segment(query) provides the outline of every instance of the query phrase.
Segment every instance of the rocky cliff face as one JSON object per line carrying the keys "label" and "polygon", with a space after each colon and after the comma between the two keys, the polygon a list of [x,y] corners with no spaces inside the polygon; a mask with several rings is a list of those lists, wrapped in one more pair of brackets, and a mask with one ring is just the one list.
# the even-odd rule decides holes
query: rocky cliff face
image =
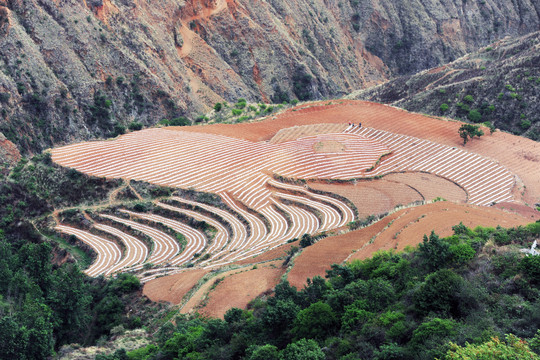
{"label": "rocky cliff face", "polygon": [[540,141],[540,31],[518,38],[505,38],[444,66],[429,69],[416,74],[399,77],[381,85],[351,93],[348,98],[368,100],[390,104],[412,111],[450,117],[478,123],[489,121],[497,128]]}
{"label": "rocky cliff face", "polygon": [[163,118],[200,114],[217,101],[233,101],[240,97],[253,101],[277,102],[297,98],[301,100],[340,96],[353,90],[384,81],[394,75],[411,72],[452,60],[470,50],[508,34],[515,35],[527,33],[538,28],[540,4],[533,0],[502,1],[417,0],[159,0],[0,0],[0,131],[24,152],[37,151],[57,143],[116,134],[134,120],[150,126]]}

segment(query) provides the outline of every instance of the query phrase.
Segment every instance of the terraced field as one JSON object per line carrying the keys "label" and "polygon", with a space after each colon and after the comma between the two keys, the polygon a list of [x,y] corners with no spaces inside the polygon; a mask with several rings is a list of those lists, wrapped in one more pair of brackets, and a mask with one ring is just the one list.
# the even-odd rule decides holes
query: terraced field
{"label": "terraced field", "polygon": [[[373,104],[358,102],[339,106],[306,108],[255,124],[240,124],[237,129],[252,129],[237,136],[231,136],[231,127],[207,126],[184,129],[149,129],[128,134],[111,141],[99,141],[71,145],[51,150],[55,162],[91,175],[144,181],[160,185],[219,195],[212,200],[194,200],[178,195],[154,200],[152,210],[139,211],[127,206],[101,210],[95,214],[90,232],[63,224],[57,225],[57,231],[74,236],[92,248],[98,256],[86,271],[89,276],[110,275],[123,271],[135,272],[144,283],[166,275],[196,271],[201,277],[211,271],[231,265],[242,266],[260,261],[267,254],[275,253],[274,258],[283,256],[280,246],[306,234],[345,233],[348,224],[370,213],[370,205],[379,199],[354,193],[362,194],[362,182],[369,178],[374,190],[388,193],[389,203],[432,200],[428,197],[447,189],[452,200],[485,207],[497,203],[523,203],[516,189],[534,178],[522,173],[523,168],[455,144],[443,137],[439,143],[431,133],[425,137],[410,124],[396,121],[395,133],[385,119],[390,115],[407,119],[407,113],[387,107],[375,108],[381,115],[380,127],[373,118]],[[421,117],[421,121],[429,121],[432,127],[439,124],[442,133],[456,124]],[[255,273],[276,275],[276,271],[269,269]],[[386,175],[384,185],[376,185],[379,178]],[[538,186],[532,182],[533,197]],[[293,127],[295,118],[301,126]],[[252,141],[256,136],[266,141]],[[377,212],[389,211],[382,206]],[[339,110],[343,116],[334,116]],[[350,186],[343,192],[341,186]]]}

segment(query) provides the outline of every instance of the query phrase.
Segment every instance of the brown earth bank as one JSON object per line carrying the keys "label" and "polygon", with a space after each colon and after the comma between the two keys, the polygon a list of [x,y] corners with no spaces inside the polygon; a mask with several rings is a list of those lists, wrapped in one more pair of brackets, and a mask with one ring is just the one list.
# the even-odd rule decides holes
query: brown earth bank
{"label": "brown earth bank", "polygon": [[[245,308],[250,300],[264,293],[271,291],[279,281],[285,269],[281,267],[282,261],[276,261],[254,266],[250,266],[226,271],[218,274],[211,278],[196,290],[188,301],[181,307],[181,313],[187,314],[197,312],[209,315],[213,313],[214,316],[222,316],[231,307],[240,307]],[[226,280],[226,286],[219,290],[220,295],[216,297],[215,292]],[[207,307],[209,305],[216,310],[208,312]]]}
{"label": "brown earth bank", "polygon": [[[151,301],[165,301],[174,304],[178,304],[182,301],[184,297],[206,274],[210,273],[211,269],[189,269],[178,274],[157,278],[148,282],[144,285],[143,292]],[[256,264],[260,267],[267,267],[269,263],[277,264],[271,260],[285,258],[290,250],[292,246],[298,246],[299,241],[295,241],[283,245],[254,257],[232,263],[232,266],[240,265],[241,266],[252,264]],[[266,291],[273,289],[273,285],[263,290]],[[211,278],[208,283],[213,283],[216,278]],[[251,272],[251,274],[260,274]]]}
{"label": "brown earth bank", "polygon": [[324,191],[331,192],[345,197],[353,202],[357,209],[359,218],[364,218],[370,215],[378,215],[389,211],[400,205],[406,205],[414,202],[423,200],[422,196],[412,188],[402,183],[389,181],[382,179],[359,181],[353,184],[328,184],[317,182],[308,182],[309,186],[314,189]]}
{"label": "brown earth bank", "polygon": [[143,294],[151,300],[156,302],[163,301],[169,302],[173,304],[179,304],[185,296],[209,270],[201,269],[197,269],[193,270],[189,270],[178,274],[157,278],[146,283],[143,288]]}
{"label": "brown earth bank", "polygon": [[300,255],[294,259],[294,265],[288,276],[289,283],[301,289],[306,283],[306,279],[319,275],[324,277],[326,270],[330,269],[331,264],[340,263],[346,260],[362,259],[372,256],[376,251],[394,249],[401,252],[406,246],[415,246],[422,241],[423,234],[428,234],[433,230],[442,237],[452,235],[452,226],[462,223],[468,227],[485,226],[495,226],[510,227],[528,224],[534,220],[498,209],[442,201],[431,204],[401,210],[368,227],[337,236],[325,238],[313,245],[304,249]]}
{"label": "brown earth bank", "polygon": [[250,301],[257,297],[266,293],[271,293],[272,290],[280,281],[285,269],[281,267],[281,262],[272,262],[253,268],[249,268],[225,277],[216,286],[209,294],[204,307],[199,309],[200,313],[213,317],[218,317],[222,318],[226,311],[233,307],[245,309]]}
{"label": "brown earth bank", "polygon": [[[5,136],[0,132],[0,166],[6,165],[7,166],[13,165],[20,160],[21,156],[20,152],[17,148],[11,141],[7,140]],[[0,167],[0,175],[3,171]]]}
{"label": "brown earth bank", "polygon": [[524,217],[529,218],[533,221],[540,220],[540,213],[538,210],[534,209],[529,206],[515,203],[511,202],[502,202],[494,205],[491,207],[504,210],[509,212],[518,214]]}

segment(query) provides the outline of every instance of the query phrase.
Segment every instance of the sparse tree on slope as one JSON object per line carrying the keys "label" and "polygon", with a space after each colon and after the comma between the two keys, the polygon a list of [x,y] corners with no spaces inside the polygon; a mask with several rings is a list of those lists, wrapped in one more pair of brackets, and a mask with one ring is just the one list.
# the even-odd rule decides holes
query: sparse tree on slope
{"label": "sparse tree on slope", "polygon": [[484,131],[480,130],[479,126],[470,124],[463,124],[459,129],[459,134],[462,139],[463,137],[464,145],[465,145],[469,139],[469,138],[472,140],[474,136],[480,137],[480,136],[484,135]]}

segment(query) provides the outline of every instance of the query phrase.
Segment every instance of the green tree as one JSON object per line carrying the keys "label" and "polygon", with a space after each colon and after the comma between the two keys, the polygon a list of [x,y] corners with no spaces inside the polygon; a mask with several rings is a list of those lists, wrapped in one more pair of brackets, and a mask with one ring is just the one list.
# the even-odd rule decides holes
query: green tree
{"label": "green tree", "polygon": [[440,111],[444,113],[444,112],[448,111],[449,107],[448,104],[444,103],[442,105],[441,103],[440,110]]}
{"label": "green tree", "polygon": [[25,352],[28,359],[45,359],[52,354],[54,341],[53,336],[52,313],[49,307],[38,299],[34,298],[34,295],[27,294],[26,299],[22,308],[18,314],[19,322],[22,326],[23,339],[27,339],[27,344]]}
{"label": "green tree", "polygon": [[433,271],[442,267],[444,267],[447,263],[451,254],[450,253],[450,246],[447,242],[442,239],[432,231],[429,238],[424,234],[423,242],[419,244],[418,249],[421,258],[424,264],[429,271]]}
{"label": "green tree", "polygon": [[459,275],[448,269],[443,269],[427,276],[425,281],[414,294],[413,299],[417,309],[420,313],[427,314],[432,312],[444,315],[459,315],[460,311],[459,293],[462,287],[463,279]]}
{"label": "green tree", "polygon": [[89,294],[89,287],[84,281],[86,276],[80,271],[76,265],[70,264],[66,264],[53,272],[52,280],[48,298],[48,302],[55,314],[54,331],[57,345],[61,345],[81,341],[81,334],[85,334],[85,329],[88,327],[91,315],[90,312],[90,306],[92,298]]}
{"label": "green tree", "polygon": [[264,326],[265,332],[271,341],[280,348],[290,341],[290,330],[295,319],[300,309],[291,299],[287,300],[278,300],[274,303],[268,305],[261,317],[261,321]]}
{"label": "green tree", "polygon": [[534,283],[539,284],[540,282],[540,254],[535,256],[527,256],[522,259],[519,265],[520,269],[528,279]]}
{"label": "green tree", "polygon": [[469,120],[475,123],[477,123],[481,122],[482,116],[480,112],[478,110],[474,109],[472,110],[470,110],[467,116]]}
{"label": "green tree", "polygon": [[315,242],[314,238],[310,235],[306,233],[302,235],[301,239],[299,244],[302,249],[311,245]]}
{"label": "green tree", "polygon": [[483,125],[487,127],[489,129],[490,133],[490,135],[494,133],[496,130],[496,129],[492,122],[488,121],[484,122]]}
{"label": "green tree", "polygon": [[451,255],[452,263],[458,266],[464,265],[470,261],[476,254],[476,252],[469,243],[461,243],[459,244],[454,244],[449,246],[449,251]]}
{"label": "green tree", "polygon": [[455,337],[457,333],[457,325],[456,321],[449,319],[433,318],[423,323],[414,330],[409,346],[413,352],[425,354],[430,359],[443,356],[448,349],[448,341]]}
{"label": "green tree", "polygon": [[294,323],[293,329],[291,331],[295,339],[307,338],[319,340],[322,340],[326,337],[334,332],[339,324],[339,322],[332,308],[327,304],[319,301],[311,305],[307,308],[299,312]]}
{"label": "green tree", "polygon": [[302,339],[298,341],[290,344],[281,352],[280,357],[283,360],[325,360],[325,355],[322,351],[319,346],[314,340],[310,339]]}
{"label": "green tree", "polygon": [[447,353],[444,359],[447,360],[517,360],[536,360],[540,359],[540,356],[531,351],[526,341],[520,339],[514,335],[510,334],[506,336],[506,341],[502,341],[495,337],[489,341],[482,344],[471,344],[467,343],[464,347],[459,346],[453,343],[450,344],[451,349]]}
{"label": "green tree", "polygon": [[470,124],[463,124],[459,129],[458,131],[461,138],[463,138],[464,144],[464,145],[468,142],[469,138],[472,139],[476,136],[479,137],[485,134],[482,132],[484,131],[480,130],[479,126]]}
{"label": "green tree", "polygon": [[257,346],[253,346],[247,350],[247,354],[251,353],[247,359],[248,360],[279,360],[279,355],[278,348],[273,345],[267,344],[265,345]]}
{"label": "green tree", "polygon": [[473,103],[474,101],[474,99],[472,95],[467,95],[462,99],[466,102]]}
{"label": "green tree", "polygon": [[162,350],[165,354],[171,355],[170,358],[186,359],[189,355],[193,359],[193,353],[197,353],[196,344],[201,336],[204,330],[204,326],[194,326],[189,328],[184,332],[178,332],[174,333],[173,337],[168,340],[163,347]]}
{"label": "green tree", "polygon": [[137,131],[142,129],[143,128],[143,124],[139,122],[133,121],[128,125],[129,130],[133,131]]}

